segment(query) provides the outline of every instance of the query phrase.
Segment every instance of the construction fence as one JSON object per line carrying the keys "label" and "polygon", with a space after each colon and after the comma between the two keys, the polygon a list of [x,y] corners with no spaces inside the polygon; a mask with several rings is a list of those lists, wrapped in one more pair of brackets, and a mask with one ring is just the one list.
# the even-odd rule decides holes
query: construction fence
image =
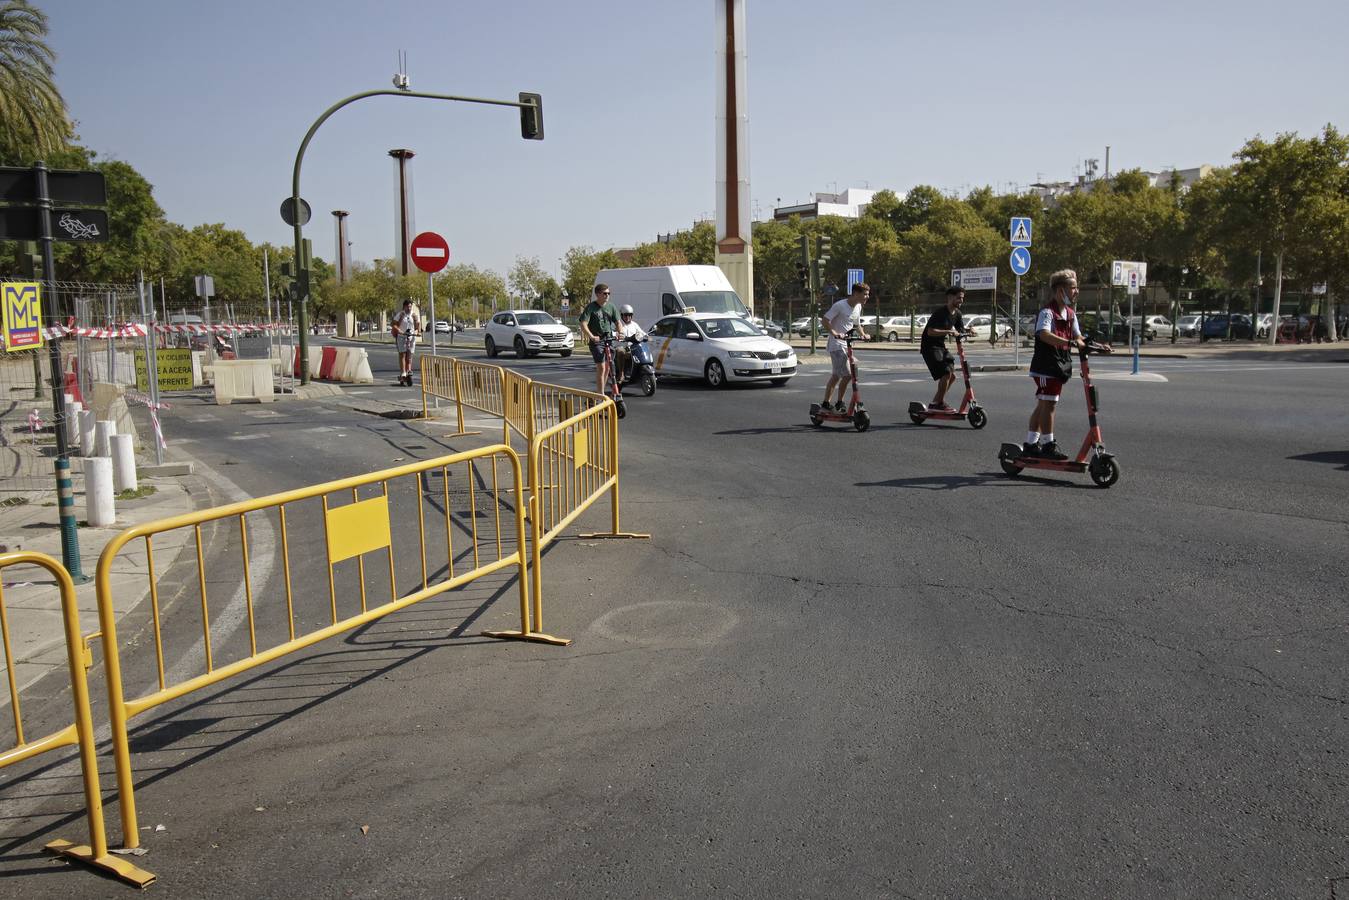
{"label": "construction fence", "polygon": [[[37,554],[0,555],[0,566],[40,565],[60,581],[75,721],[35,741],[25,731],[2,591],[0,613],[15,738],[12,749],[0,751],[0,769],[76,745],[83,773],[88,842],[50,841],[47,848],[143,888],[157,877],[133,862],[142,841],[136,801],[136,761],[154,752],[140,748],[132,759],[132,720],[162,705],[240,676],[416,604],[473,586],[495,597],[514,595],[520,627],[484,635],[558,645],[571,642],[543,631],[543,550],[587,509],[608,496],[612,528],[586,537],[647,537],[619,532],[617,419],[613,403],[600,395],[534,382],[498,367],[424,357],[424,383],[437,384],[461,406],[502,417],[504,440],[488,446],[127,528],[105,546],[96,569],[97,632],[81,634],[73,586],[61,565]],[[92,641],[101,649],[108,724],[120,819],[121,847],[111,851],[104,821],[86,671],[93,665]],[[113,574],[130,569],[145,572],[149,599],[118,621],[113,602]],[[527,441],[527,457],[509,445],[512,434]]]}

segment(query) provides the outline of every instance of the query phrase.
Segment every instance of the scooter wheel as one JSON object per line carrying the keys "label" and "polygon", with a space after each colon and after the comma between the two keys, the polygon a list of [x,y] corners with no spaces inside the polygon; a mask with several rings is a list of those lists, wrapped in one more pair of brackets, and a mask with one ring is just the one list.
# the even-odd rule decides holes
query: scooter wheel
{"label": "scooter wheel", "polygon": [[980,407],[975,407],[968,412],[967,418],[971,427],[977,430],[986,426],[988,420],[985,411]]}
{"label": "scooter wheel", "polygon": [[643,374],[641,381],[641,389],[644,396],[651,397],[656,391],[656,377],[652,374],[648,372]]}
{"label": "scooter wheel", "polygon": [[1022,473],[1023,467],[1003,458],[1000,462],[1003,472],[1012,477],[1017,477]]}
{"label": "scooter wheel", "polygon": [[870,426],[871,422],[869,414],[864,411],[854,413],[853,422],[855,429],[859,432],[866,432]]}
{"label": "scooter wheel", "polygon": [[1089,466],[1089,473],[1092,480],[1098,487],[1108,488],[1118,481],[1120,474],[1120,467],[1113,457],[1100,457]]}
{"label": "scooter wheel", "polygon": [[909,416],[913,424],[922,426],[926,421],[926,417],[915,413],[910,412]]}
{"label": "scooter wheel", "polygon": [[820,416],[814,415],[809,418],[811,422],[814,426],[818,427],[822,426],[824,419]]}
{"label": "scooter wheel", "polygon": [[623,419],[626,415],[626,408],[625,404],[621,399],[615,403],[616,408],[616,412],[618,419]]}

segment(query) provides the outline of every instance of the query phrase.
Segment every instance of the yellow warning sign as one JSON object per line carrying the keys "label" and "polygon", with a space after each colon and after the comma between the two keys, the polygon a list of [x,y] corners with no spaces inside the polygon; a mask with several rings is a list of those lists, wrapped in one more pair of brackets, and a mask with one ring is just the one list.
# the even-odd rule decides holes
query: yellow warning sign
{"label": "yellow warning sign", "polygon": [[0,307],[2,305],[4,345],[6,351],[35,348],[43,345],[41,318],[40,284],[36,282],[11,282],[0,285]]}

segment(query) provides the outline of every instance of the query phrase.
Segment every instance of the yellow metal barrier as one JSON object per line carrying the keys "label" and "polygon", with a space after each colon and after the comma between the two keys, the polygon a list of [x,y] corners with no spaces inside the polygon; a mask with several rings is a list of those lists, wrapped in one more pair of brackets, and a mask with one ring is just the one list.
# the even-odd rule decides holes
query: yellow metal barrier
{"label": "yellow metal barrier", "polygon": [[[532,380],[516,371],[502,367],[503,389],[503,416],[508,426],[515,429],[528,443],[534,432],[534,424]],[[506,444],[510,444],[508,428],[506,439]]]}
{"label": "yellow metal barrier", "polygon": [[[532,625],[528,589],[522,469],[518,455],[508,447],[500,444],[136,526],[119,533],[104,549],[97,567],[97,596],[104,641],[110,715],[124,841],[127,847],[138,846],[138,830],[127,726],[132,716],[503,569],[513,569],[518,582],[521,625],[519,635],[532,640],[551,640]],[[156,535],[187,529],[196,546],[203,671],[176,683],[168,683],[152,542]],[[112,605],[110,574],[122,548],[143,539],[149,580],[157,690],[127,700]],[[226,660],[214,645],[203,548],[203,526],[214,526],[237,535],[241,557],[248,640],[246,650],[237,639],[234,659]],[[277,522],[284,589],[284,610],[278,601],[255,612],[254,586],[250,583],[249,514],[255,526]],[[290,557],[290,518],[312,510],[318,499],[325,551],[301,560],[298,576]],[[409,551],[420,551],[420,588],[400,596],[396,576],[394,544],[406,558]],[[366,558],[377,568],[383,556],[388,564],[388,601],[372,607],[367,600]],[[340,617],[336,567],[345,562],[343,584],[350,582],[352,559],[359,588],[360,612]],[[284,618],[286,638],[269,647],[260,646],[257,621],[265,616],[279,632]],[[455,492],[469,524],[454,522],[449,479],[463,466],[463,490]],[[395,537],[393,523],[413,523],[414,517],[399,503],[408,493],[416,493],[415,536]],[[444,549],[431,552],[443,560],[444,578],[433,580],[428,565],[428,539],[439,541],[443,530]],[[326,584],[327,596],[295,597],[295,585]],[[434,511],[438,500],[445,525],[429,529],[425,511],[428,501]],[[329,622],[306,633],[297,633],[297,622],[308,615]],[[455,551],[456,526],[466,532],[470,544]],[[503,513],[513,519],[513,543],[509,523],[503,539]],[[440,477],[440,491],[427,489],[434,475]],[[507,466],[507,484],[503,486],[497,468]],[[468,559],[464,570],[456,572],[456,558]],[[398,504],[400,516],[390,512]]]}
{"label": "yellow metal barrier", "polygon": [[75,845],[61,839],[46,844],[48,850],[95,867],[129,883],[143,887],[153,883],[156,876],[108,852],[94,742],[94,733],[75,590],[70,575],[57,561],[43,554],[30,552],[0,553],[0,571],[12,566],[31,565],[45,569],[55,580],[59,588],[75,720],[72,724],[37,740],[25,741],[22,712],[2,585],[0,581],[0,622],[15,735],[15,746],[0,753],[0,769],[45,752],[78,744],[90,840],[88,845]]}

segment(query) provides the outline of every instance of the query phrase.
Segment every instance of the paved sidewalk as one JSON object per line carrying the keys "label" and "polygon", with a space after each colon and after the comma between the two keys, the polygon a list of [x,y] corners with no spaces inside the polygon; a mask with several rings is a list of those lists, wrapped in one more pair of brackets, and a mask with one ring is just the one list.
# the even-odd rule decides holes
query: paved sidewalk
{"label": "paved sidewalk", "polygon": [[[57,584],[43,570],[25,566],[13,566],[3,569],[3,593],[19,689],[32,684],[52,670],[66,667],[66,653]],[[195,476],[139,476],[140,488],[154,487],[153,493],[138,499],[116,501],[116,523],[110,527],[92,527],[82,524],[78,529],[81,569],[91,580],[76,587],[82,634],[89,634],[99,629],[93,577],[102,548],[120,531],[132,525],[185,513],[195,508],[195,495],[206,496]],[[51,492],[28,492],[22,504],[0,508],[0,543],[8,550],[38,551],[62,561],[62,549],[53,473]],[[149,585],[144,542],[136,542],[123,551],[113,569],[111,582],[113,601],[118,618],[137,606],[148,595]],[[186,533],[170,534],[155,541],[155,571],[160,578],[170,569],[187,539]],[[81,459],[72,457],[77,517],[84,523],[85,503]],[[9,704],[7,692],[0,699],[0,707]]]}

